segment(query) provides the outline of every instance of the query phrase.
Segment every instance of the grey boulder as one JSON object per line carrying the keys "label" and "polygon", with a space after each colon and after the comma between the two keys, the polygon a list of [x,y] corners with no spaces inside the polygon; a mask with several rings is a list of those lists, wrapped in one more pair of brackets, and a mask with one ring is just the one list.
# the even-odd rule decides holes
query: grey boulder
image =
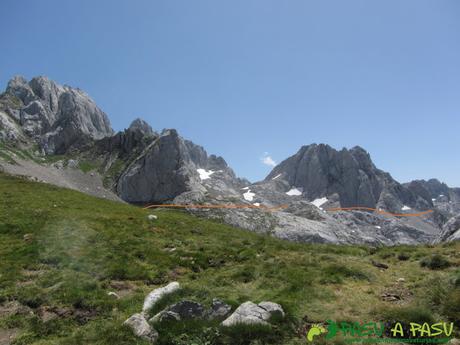
{"label": "grey boulder", "polygon": [[152,343],[155,343],[158,338],[158,334],[155,329],[152,328],[146,320],[143,315],[138,313],[133,315],[124,322],[123,324],[131,328],[135,335],[142,338],[147,340]]}
{"label": "grey boulder", "polygon": [[221,319],[226,317],[230,314],[231,310],[231,306],[216,298],[214,298],[210,309],[207,313],[207,317],[210,319]]}
{"label": "grey boulder", "polygon": [[180,289],[180,286],[178,282],[172,282],[167,285],[163,287],[155,289],[148,294],[144,300],[144,302],[142,310],[144,314],[145,314],[158,303],[161,299],[167,295],[172,293]]}
{"label": "grey boulder", "polygon": [[172,305],[157,314],[148,321],[153,323],[158,322],[162,322],[168,320],[175,320],[177,321],[189,319],[196,319],[203,318],[205,314],[204,306],[197,302],[185,300]]}
{"label": "grey boulder", "polygon": [[281,306],[275,303],[269,302],[262,302],[258,305],[250,301],[248,301],[240,305],[235,311],[232,315],[222,322],[222,326],[228,327],[238,325],[269,325],[269,321],[274,315],[284,317],[284,312]]}

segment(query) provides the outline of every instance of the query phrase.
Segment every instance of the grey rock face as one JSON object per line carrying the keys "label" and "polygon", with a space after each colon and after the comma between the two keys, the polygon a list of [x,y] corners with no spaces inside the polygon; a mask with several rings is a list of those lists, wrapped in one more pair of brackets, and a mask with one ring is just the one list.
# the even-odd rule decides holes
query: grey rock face
{"label": "grey rock face", "polygon": [[191,169],[185,164],[186,155],[185,157],[186,149],[184,143],[180,140],[176,131],[172,130],[164,134],[154,141],[134,163],[129,166],[127,170],[123,173],[118,182],[117,189],[118,193],[123,200],[136,203],[157,202],[162,202],[174,199],[178,195],[188,190],[187,185],[192,173]]}
{"label": "grey rock face", "polygon": [[59,85],[45,77],[37,77],[28,82],[23,77],[16,77],[9,81],[5,94],[1,98],[10,98],[15,102],[2,103],[6,113],[19,122],[25,134],[36,141],[47,154],[62,154],[71,148],[82,147],[90,141],[100,139],[113,134],[108,117],[102,112],[88,95],[79,89]]}
{"label": "grey rock face", "polygon": [[460,240],[460,215],[451,218],[444,226],[437,240],[437,242],[449,241]]}
{"label": "grey rock face", "polygon": [[152,143],[152,141],[158,138],[158,134],[152,130],[152,129],[144,120],[137,119],[131,124],[129,128],[112,136],[109,136],[97,141],[95,144],[96,153],[100,155],[113,154],[117,152],[119,153],[119,158],[124,159],[128,158],[134,155],[140,155],[146,147]]}
{"label": "grey rock face", "polygon": [[131,124],[128,129],[128,131],[134,132],[138,132],[142,133],[143,136],[157,136],[159,135],[155,132],[154,132],[152,128],[148,123],[143,120],[139,118],[136,118]]}
{"label": "grey rock face", "polygon": [[460,213],[460,188],[452,188],[436,179],[431,179],[427,181],[423,180],[416,180],[406,184],[405,186],[426,199],[429,199],[435,207],[445,218],[449,218]]}
{"label": "grey rock face", "polygon": [[409,190],[394,180],[389,174],[377,169],[372,162],[368,153],[360,147],[355,147],[349,150],[345,149],[338,151],[325,144],[313,144],[301,148],[295,155],[287,159],[274,168],[264,181],[271,180],[280,174],[289,185],[302,188],[304,197],[308,200],[312,200],[334,194],[338,194],[341,207],[363,206],[373,208],[379,206],[392,211],[399,211],[403,205],[425,209],[430,207],[431,203],[423,199],[419,199]]}
{"label": "grey rock face", "polygon": [[0,141],[16,142],[19,141],[24,140],[24,135],[22,129],[16,121],[4,112],[0,111]]}
{"label": "grey rock face", "polygon": [[203,148],[181,138],[175,130],[167,130],[145,148],[143,152],[122,174],[117,185],[117,190],[122,199],[133,203],[162,202],[171,201],[182,195],[183,202],[192,201],[187,198],[199,199],[207,192],[199,173],[199,168],[212,174],[220,175],[225,179],[226,183],[215,185],[215,189],[228,189],[227,184],[238,184],[233,172],[221,157],[209,156]]}

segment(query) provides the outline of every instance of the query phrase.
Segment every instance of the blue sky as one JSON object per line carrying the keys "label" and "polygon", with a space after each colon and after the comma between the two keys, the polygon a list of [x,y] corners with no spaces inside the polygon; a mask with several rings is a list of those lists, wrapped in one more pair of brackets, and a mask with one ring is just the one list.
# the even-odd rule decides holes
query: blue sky
{"label": "blue sky", "polygon": [[28,78],[38,75],[46,75],[60,83],[76,86],[85,90],[109,116],[116,131],[125,128],[136,117],[144,118],[156,129],[177,128],[183,136],[205,147],[209,153],[221,154],[238,174],[254,181],[263,178],[271,168],[260,161],[266,153],[276,163],[296,152],[302,145],[323,142],[337,148],[359,145],[369,151],[376,165],[403,182],[411,179],[437,177],[451,185],[460,186],[460,0],[307,1],[235,0],[166,0],[100,1],[2,0],[0,7],[1,52],[0,57],[0,81],[2,89],[13,75],[20,74]]}

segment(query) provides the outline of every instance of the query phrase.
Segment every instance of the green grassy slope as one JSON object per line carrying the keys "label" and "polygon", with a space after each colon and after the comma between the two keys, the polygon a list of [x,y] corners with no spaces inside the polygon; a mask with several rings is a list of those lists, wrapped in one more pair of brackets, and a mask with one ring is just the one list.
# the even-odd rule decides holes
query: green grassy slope
{"label": "green grassy slope", "polygon": [[[15,344],[147,344],[131,334],[130,330],[122,326],[122,322],[133,313],[140,311],[144,296],[154,288],[172,281],[179,281],[184,289],[169,300],[190,299],[209,305],[213,297],[218,297],[234,306],[248,300],[256,302],[270,300],[281,304],[287,313],[286,319],[265,333],[226,333],[214,323],[185,323],[161,326],[159,344],[305,344],[304,330],[312,322],[321,322],[328,319],[354,321],[401,320],[460,320],[460,242],[436,246],[377,248],[346,246],[296,244],[258,235],[215,222],[197,218],[180,211],[166,210],[147,211],[136,207],[94,198],[77,192],[28,181],[0,174],[0,329],[15,331]],[[21,315],[15,315],[2,307],[15,300],[30,309]],[[382,295],[395,292],[403,297],[398,303],[383,300]],[[388,263],[390,269],[382,271],[372,265],[371,260]],[[111,291],[119,293],[122,298],[116,299],[106,294]],[[149,221],[146,216],[153,212],[159,220]],[[437,263],[448,260],[448,268]],[[405,282],[397,283],[398,278],[404,278]],[[432,261],[432,254],[440,255]]]}

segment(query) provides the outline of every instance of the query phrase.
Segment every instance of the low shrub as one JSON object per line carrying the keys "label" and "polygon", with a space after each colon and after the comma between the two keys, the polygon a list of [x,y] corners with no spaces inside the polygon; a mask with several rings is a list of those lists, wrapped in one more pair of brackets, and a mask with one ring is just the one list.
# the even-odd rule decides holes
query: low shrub
{"label": "low shrub", "polygon": [[421,267],[425,267],[434,270],[438,270],[447,268],[451,266],[451,263],[441,255],[439,254],[435,254],[430,257],[427,257],[421,260],[420,263]]}
{"label": "low shrub", "polygon": [[398,259],[398,260],[402,261],[406,261],[410,259],[410,255],[406,253],[402,252],[400,253],[399,253],[397,257]]}

